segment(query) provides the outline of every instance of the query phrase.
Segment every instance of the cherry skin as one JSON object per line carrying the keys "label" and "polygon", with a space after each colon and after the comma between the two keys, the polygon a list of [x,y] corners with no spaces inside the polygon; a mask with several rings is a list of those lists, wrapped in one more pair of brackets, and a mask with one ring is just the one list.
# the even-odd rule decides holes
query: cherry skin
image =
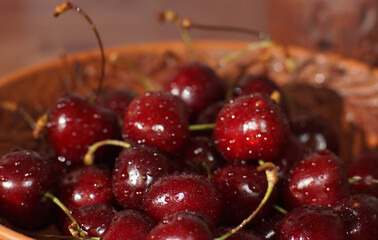
{"label": "cherry skin", "polygon": [[349,240],[358,240],[369,239],[374,236],[378,236],[378,198],[371,195],[365,194],[356,194],[358,195],[353,195],[342,200],[335,205],[333,209],[340,216],[344,223],[346,230],[347,236]]}
{"label": "cherry skin", "polygon": [[[73,218],[77,221],[83,232],[86,237],[101,237],[110,223],[112,218],[116,214],[116,210],[113,206],[99,203],[101,204],[93,204],[84,206],[79,208],[72,212]],[[67,217],[62,230],[63,235],[71,236],[71,231],[70,233],[69,228],[72,223],[72,221]],[[77,230],[74,227],[73,230]]]}
{"label": "cherry skin", "polygon": [[378,197],[378,182],[372,182],[373,180],[377,181],[378,177],[378,152],[370,152],[361,154],[353,159],[347,164],[348,172],[348,177],[351,179],[359,180],[351,185],[353,190],[358,193],[365,193],[375,195],[373,196]]}
{"label": "cherry skin", "polygon": [[191,239],[200,240],[214,240],[213,234],[209,226],[205,220],[194,213],[188,212],[177,212],[173,214],[166,217],[155,226],[149,234],[145,240],[159,240],[174,239],[187,240]]}
{"label": "cherry skin", "polygon": [[109,225],[100,240],[117,240],[126,239],[141,240],[145,240],[150,231],[152,230],[155,225],[152,219],[143,213],[139,211],[133,210],[123,210],[115,214]]}
{"label": "cherry skin", "polygon": [[[241,229],[227,238],[229,240],[263,240],[265,239],[253,231],[251,230],[249,230]],[[222,226],[224,227],[219,227],[217,230],[217,236],[220,237],[229,232],[232,228],[230,227],[226,227]]]}
{"label": "cherry skin", "polygon": [[215,141],[219,150],[230,163],[235,163],[249,160],[262,159],[267,161],[273,159],[278,156],[284,147],[289,133],[289,129],[287,120],[281,109],[270,98],[265,95],[258,94],[242,96],[232,100],[228,104],[223,107],[218,116],[214,132]]}
{"label": "cherry skin", "polygon": [[172,170],[167,158],[157,151],[152,148],[141,145],[137,145],[123,150],[116,159],[115,166],[113,170],[112,185],[113,192],[118,203],[125,209],[131,209],[140,210],[142,204],[143,196],[149,184],[163,175],[167,174]]}
{"label": "cherry skin", "polygon": [[245,75],[234,89],[233,92],[233,97],[238,97],[242,95],[246,95],[258,93],[262,93],[267,95],[270,96],[273,92],[274,91],[279,91],[279,89],[277,85],[270,79],[265,75]]}
{"label": "cherry skin", "polygon": [[281,214],[277,214],[270,217],[258,224],[253,226],[253,230],[254,230],[266,240],[278,240],[279,238],[278,227],[281,221],[284,217],[286,215]]}
{"label": "cherry skin", "polygon": [[111,205],[115,202],[114,196],[112,190],[112,183],[111,185],[112,176],[111,171],[107,168],[95,165],[87,166],[81,165],[83,166],[78,166],[70,170],[69,172],[62,176],[58,183],[57,194],[58,199],[71,211],[73,211],[80,207],[92,204],[101,203]]}
{"label": "cherry skin", "polygon": [[178,160],[183,167],[183,171],[187,172],[191,172],[204,175],[206,176],[209,173],[206,171],[210,171],[210,173],[224,165],[225,161],[223,157],[220,154],[215,146],[213,141],[207,137],[203,136],[196,136],[191,138],[187,146],[184,150],[181,156],[179,156]]}
{"label": "cherry skin", "polygon": [[54,190],[55,181],[56,180],[52,163],[38,153],[30,150],[19,150],[6,154],[0,158],[0,215],[14,224],[25,228],[32,229],[38,228],[48,223],[52,214],[53,206],[52,201],[43,196],[44,192]]}
{"label": "cherry skin", "polygon": [[[238,225],[252,213],[258,206],[264,197],[268,186],[265,171],[258,172],[255,165],[228,165],[216,171],[213,178],[217,188],[221,194],[223,203],[223,221],[230,225]],[[276,199],[276,190],[268,201],[252,221],[254,223],[264,217],[267,216],[272,209]]]}
{"label": "cherry skin", "polygon": [[281,221],[278,227],[279,235],[279,239],[282,240],[304,239],[309,240],[345,240],[347,239],[344,227],[341,218],[330,209],[326,207],[322,206],[313,205],[311,206],[305,206],[297,208],[286,214],[286,216]]}
{"label": "cherry skin", "polygon": [[[75,164],[82,162],[84,156],[87,151],[89,146],[96,142],[106,139],[118,139],[120,136],[120,132],[118,124],[117,117],[114,112],[101,108],[96,108],[87,103],[83,97],[74,93],[69,93],[59,99],[49,114],[47,126],[47,131],[48,141],[51,147],[59,157],[64,157],[66,161],[70,161]],[[101,150],[95,153],[100,154]]]}
{"label": "cherry skin", "polygon": [[179,98],[167,92],[146,92],[145,94],[134,99],[130,104],[126,112],[122,131],[122,135],[125,140],[131,139],[130,140],[137,143],[155,147],[164,154],[176,154],[182,149],[189,139],[188,116],[189,113],[186,104]]}
{"label": "cherry skin", "polygon": [[125,112],[127,108],[130,103],[137,95],[136,93],[126,90],[116,90],[118,91],[113,91],[106,94],[101,95],[98,101],[97,106],[98,106],[109,109],[113,111],[117,114],[119,120],[123,121]]}
{"label": "cherry skin", "polygon": [[213,69],[201,63],[195,62],[190,62],[181,66],[172,73],[167,82],[165,89],[171,93],[181,98],[190,107],[192,118],[194,118],[208,106],[213,103],[224,98],[224,92],[219,78],[216,74]]}
{"label": "cherry skin", "polygon": [[283,199],[287,208],[291,209],[305,205],[322,205],[330,207],[345,197],[349,195],[350,190],[347,175],[346,168],[343,162],[334,154],[327,150],[322,150],[308,156],[294,165],[291,169],[282,187]]}
{"label": "cherry skin", "polygon": [[180,173],[165,176],[152,183],[149,188],[148,188],[144,197],[143,207],[144,211],[156,221],[160,221],[165,217],[179,211],[196,211],[200,212],[211,219],[214,223],[218,222],[221,216],[221,201],[219,193],[212,182],[208,178],[199,175]]}

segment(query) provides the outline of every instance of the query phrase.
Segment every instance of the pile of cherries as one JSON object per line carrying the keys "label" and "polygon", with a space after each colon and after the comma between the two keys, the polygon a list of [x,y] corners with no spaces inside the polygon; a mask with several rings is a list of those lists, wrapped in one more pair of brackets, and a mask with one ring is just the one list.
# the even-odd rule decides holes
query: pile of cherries
{"label": "pile of cherries", "polygon": [[[202,63],[188,62],[177,69],[171,74],[163,91],[148,91],[139,96],[129,91],[116,91],[102,96],[95,104],[91,104],[83,97],[74,93],[68,93],[60,98],[49,112],[46,127],[46,134],[51,150],[49,154],[19,149],[2,156],[0,160],[0,216],[13,224],[30,230],[39,229],[54,222],[64,235],[72,235],[79,239],[216,239],[259,239],[367,239],[378,235],[378,184],[378,153],[363,154],[346,165],[328,146],[338,145],[329,129],[317,128],[325,122],[320,117],[306,116],[291,120],[285,113],[284,96],[274,82],[264,75],[247,75],[233,89],[232,97],[226,101],[225,92],[220,79],[212,69]],[[269,179],[264,171],[258,167],[264,161],[273,163],[278,171],[278,181],[270,195],[266,195]],[[231,229],[239,224],[258,208],[264,197],[269,196],[252,219],[240,230],[228,235]],[[49,198],[54,195],[70,211],[71,218],[67,217]],[[85,156],[90,149],[96,155],[84,164]],[[354,180],[352,185],[347,178]]]}
{"label": "pile of cherries", "polygon": [[294,118],[288,115],[285,103],[287,100],[279,87],[267,75],[246,75],[230,89],[226,89],[214,70],[203,63],[193,61],[183,64],[172,72],[161,91],[147,91],[140,96],[128,90],[119,90],[101,94],[93,102],[76,93],[68,93],[61,97],[48,112],[44,132],[49,148],[46,152],[23,149],[14,150],[0,158],[0,216],[13,226],[37,238],[53,237],[49,235],[35,235],[35,231],[54,223],[62,233],[54,238],[105,240],[180,239],[184,240],[265,239],[292,240],[296,239],[337,240],[378,238],[378,152],[363,153],[347,163],[338,157],[339,145],[335,134],[324,119],[313,114]]}

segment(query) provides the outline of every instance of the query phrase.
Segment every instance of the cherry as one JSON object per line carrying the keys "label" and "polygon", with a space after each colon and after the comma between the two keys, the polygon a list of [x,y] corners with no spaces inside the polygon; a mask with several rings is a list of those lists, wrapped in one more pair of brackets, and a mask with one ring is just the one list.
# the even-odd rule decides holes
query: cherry
{"label": "cherry", "polygon": [[279,89],[275,82],[272,81],[268,76],[260,74],[256,74],[258,75],[248,75],[244,76],[238,84],[233,90],[233,97],[238,97],[242,95],[246,95],[258,93],[262,93],[267,95],[269,96],[275,91],[279,91]]}
{"label": "cherry", "polygon": [[139,210],[142,204],[143,195],[149,184],[170,171],[171,168],[167,158],[157,151],[146,146],[138,145],[123,150],[119,155],[116,160],[115,166],[113,170],[112,186],[113,192],[118,202],[123,208]]}
{"label": "cherry", "polygon": [[115,214],[109,225],[100,240],[115,240],[126,239],[141,240],[145,240],[150,231],[152,230],[155,225],[152,219],[143,213],[135,210],[123,210]]}
{"label": "cherry", "polygon": [[284,217],[286,215],[279,214],[277,214],[273,216],[266,219],[260,223],[256,225],[253,226],[253,230],[254,230],[260,235],[264,237],[264,239],[269,240],[278,240],[279,238],[278,227],[281,221]]}
{"label": "cherry", "polygon": [[227,103],[224,101],[218,101],[216,102],[211,104],[199,114],[196,121],[197,124],[208,123],[213,123],[215,122],[220,111],[224,106]]}
{"label": "cherry", "polygon": [[[259,205],[263,198],[267,189],[268,185],[265,172],[263,171],[257,171],[256,166],[252,165],[228,165],[216,171],[213,178],[217,188],[221,194],[223,202],[223,220],[228,224],[237,225],[250,215]],[[254,223],[269,214],[275,202],[276,194],[273,194],[268,201],[253,220]]]}
{"label": "cherry", "polygon": [[[72,212],[72,217],[76,220],[83,232],[86,237],[101,237],[111,221],[111,220],[116,213],[116,209],[113,206],[99,203],[100,204],[92,204],[81,207]],[[63,225],[62,232],[63,235],[71,236],[71,232],[69,230],[72,222],[68,217]],[[73,228],[74,232],[77,229]]]}
{"label": "cherry", "polygon": [[82,162],[84,156],[90,145],[104,139],[118,139],[120,134],[116,115],[111,111],[101,108],[96,108],[87,103],[84,98],[77,94],[73,93],[69,93],[60,98],[50,112],[47,127],[48,140],[52,149],[57,153],[57,155],[75,164]]}
{"label": "cherry", "polygon": [[213,240],[214,238],[211,229],[207,223],[203,218],[198,216],[196,213],[188,212],[177,212],[173,214],[166,217],[156,225],[148,235],[146,240],[155,240],[178,239],[187,240],[191,239],[200,240]]}
{"label": "cherry", "polygon": [[[247,230],[241,229],[232,235],[228,237],[227,236],[227,240],[263,240],[263,238],[252,230]],[[217,236],[220,237],[227,233],[232,229],[229,227],[222,226],[217,229]]]}
{"label": "cherry", "polygon": [[216,74],[213,69],[199,62],[189,62],[181,66],[172,73],[167,82],[165,89],[175,95],[180,97],[189,106],[193,119],[208,106],[213,103],[224,98],[224,92],[219,78]]}
{"label": "cherry", "polygon": [[145,94],[134,99],[130,104],[125,115],[122,133],[124,139],[134,141],[139,144],[143,144],[156,147],[160,152],[168,154],[176,154],[182,149],[189,139],[188,118],[189,114],[186,104],[179,98],[167,92],[146,92]]}
{"label": "cherry", "polygon": [[313,205],[311,206],[305,206],[297,208],[286,214],[286,215],[281,221],[278,227],[279,235],[279,239],[282,240],[303,239],[310,240],[345,240],[347,239],[343,223],[340,217],[328,208],[324,206]]}
{"label": "cherry", "polygon": [[282,111],[268,96],[259,94],[241,96],[231,101],[223,107],[218,116],[214,132],[215,141],[217,146],[220,151],[230,163],[257,159],[270,160],[278,156],[284,147],[289,133],[289,128],[285,117]]}
{"label": "cherry", "polygon": [[52,163],[45,157],[36,152],[29,150],[18,150],[8,153],[0,158],[0,211],[1,215],[11,222],[25,228],[32,229],[41,227],[48,223],[52,214],[53,206],[51,201],[43,196],[44,192],[54,190],[55,182],[55,177]]}
{"label": "cherry", "polygon": [[214,185],[210,180],[203,176],[191,174],[179,173],[165,176],[153,182],[147,190],[144,198],[143,207],[144,211],[154,219],[157,221],[161,221],[165,217],[176,212],[188,210],[189,211],[198,211],[210,218],[215,224],[221,218],[221,200],[218,192]]}
{"label": "cherry", "polygon": [[333,209],[340,216],[344,223],[346,230],[347,236],[349,240],[357,240],[370,239],[371,237],[378,236],[378,198],[371,195],[365,194],[357,194],[345,198],[336,204]]}
{"label": "cherry", "polygon": [[204,175],[208,175],[215,170],[223,166],[225,161],[218,151],[214,144],[212,140],[207,137],[203,136],[196,136],[191,138],[187,146],[184,150],[182,154],[178,159],[183,167],[184,171],[191,172]]}
{"label": "cherry", "polygon": [[291,169],[282,187],[283,197],[286,207],[290,209],[304,205],[319,205],[332,206],[337,202],[349,195],[349,186],[346,169],[345,165],[338,157],[328,150],[322,150],[308,156],[294,165]]}
{"label": "cherry", "polygon": [[292,133],[306,146],[314,152],[321,150],[329,149],[331,151],[338,154],[339,150],[339,144],[337,136],[335,132],[329,123],[323,118],[319,116],[315,115],[304,115],[295,117],[290,121]]}
{"label": "cherry", "polygon": [[130,103],[137,95],[137,94],[128,90],[115,90],[117,91],[112,91],[106,94],[100,95],[102,96],[98,99],[97,106],[98,106],[109,109],[115,112],[120,120],[123,121],[125,112],[127,108]]}
{"label": "cherry", "polygon": [[111,184],[112,176],[111,171],[107,168],[95,165],[87,166],[82,165],[74,168],[60,178],[58,185],[57,198],[71,211],[73,211],[80,207],[92,204],[101,203],[112,205],[115,202]]}
{"label": "cherry", "polygon": [[353,190],[358,193],[367,193],[372,194],[376,197],[378,197],[378,185],[377,181],[378,177],[378,152],[369,152],[361,154],[353,159],[347,164],[348,172],[348,176],[351,180],[357,180],[351,184]]}

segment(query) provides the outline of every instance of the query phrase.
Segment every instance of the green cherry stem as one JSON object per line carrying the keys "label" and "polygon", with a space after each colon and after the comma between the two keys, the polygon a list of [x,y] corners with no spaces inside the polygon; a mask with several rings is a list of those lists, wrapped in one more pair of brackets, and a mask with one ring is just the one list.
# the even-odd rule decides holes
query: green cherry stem
{"label": "green cherry stem", "polygon": [[218,238],[213,239],[216,240],[224,240],[226,239],[241,229],[253,219],[265,204],[268,200],[270,196],[273,191],[274,187],[278,180],[277,172],[277,168],[276,167],[273,163],[269,162],[267,162],[259,161],[260,166],[256,167],[258,171],[265,171],[267,178],[268,186],[265,194],[264,197],[257,208],[252,213],[249,217],[243,220],[241,224],[240,224],[236,227],[230,230],[229,232]]}
{"label": "green cherry stem", "polygon": [[69,10],[74,10],[79,14],[84,17],[89,24],[91,28],[95,34],[100,50],[101,56],[101,67],[100,74],[99,83],[95,97],[94,102],[96,102],[101,92],[104,79],[105,75],[105,57],[103,45],[99,34],[96,27],[89,16],[80,8],[69,2],[64,2],[56,7],[54,12],[52,16],[57,17],[66,12]]}
{"label": "green cherry stem", "polygon": [[287,214],[288,211],[280,206],[276,205],[274,205],[273,208],[277,210],[279,212],[283,214]]}
{"label": "green cherry stem", "polygon": [[46,192],[45,191],[44,196],[50,199],[64,212],[76,227],[78,233],[81,238],[86,239],[84,234],[80,226],[76,220],[75,220],[70,211],[59,199],[52,194],[48,192]]}
{"label": "green cherry stem", "polygon": [[349,178],[348,180],[349,184],[355,184],[353,183],[363,182],[367,184],[378,184],[378,179],[364,178]]}
{"label": "green cherry stem", "polygon": [[112,52],[109,54],[109,58],[110,62],[115,62],[119,63],[128,71],[134,74],[138,79],[142,85],[145,91],[154,91],[154,88],[150,80],[139,71],[136,67],[128,62],[117,53],[116,52]]}
{"label": "green cherry stem", "polygon": [[95,143],[89,147],[87,152],[84,157],[84,164],[87,165],[92,165],[94,161],[94,154],[97,149],[102,146],[108,145],[117,146],[125,148],[129,148],[131,146],[130,143],[129,143],[114,139],[107,139]]}
{"label": "green cherry stem", "polygon": [[214,129],[215,127],[215,123],[207,123],[205,124],[194,124],[189,126],[189,130],[192,131],[208,130]]}

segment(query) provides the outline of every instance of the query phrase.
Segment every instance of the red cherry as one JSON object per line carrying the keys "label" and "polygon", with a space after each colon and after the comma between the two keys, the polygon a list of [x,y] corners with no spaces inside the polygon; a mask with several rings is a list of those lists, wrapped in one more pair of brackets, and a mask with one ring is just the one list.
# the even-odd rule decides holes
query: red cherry
{"label": "red cherry", "polygon": [[142,204],[143,196],[150,183],[169,172],[171,168],[169,162],[162,154],[151,148],[142,145],[138,145],[123,150],[119,155],[116,160],[115,166],[113,170],[112,188],[117,201],[125,209],[132,209],[139,210]]}
{"label": "red cherry", "polygon": [[177,69],[174,72],[169,78],[165,89],[171,93],[181,98],[189,107],[194,118],[208,106],[213,103],[224,98],[224,92],[219,78],[214,71],[214,70],[201,63],[195,62],[190,62],[181,66]]}
{"label": "red cherry", "polygon": [[167,92],[148,92],[134,99],[130,104],[125,115],[124,123],[122,131],[123,137],[125,140],[129,139],[139,144],[143,144],[156,147],[160,152],[168,154],[174,154],[179,152],[184,146],[189,139],[188,116],[188,109],[184,102],[179,98]]}
{"label": "red cherry", "polygon": [[53,191],[56,179],[52,163],[48,159],[33,151],[27,150],[19,150],[6,154],[0,158],[0,214],[11,222],[22,227],[31,229],[40,227],[48,223],[52,214],[53,206],[52,202],[42,195],[47,191]]}
{"label": "red cherry", "polygon": [[242,96],[233,100],[222,108],[218,116],[214,132],[215,141],[219,150],[226,158],[230,163],[256,159],[271,160],[278,156],[284,147],[288,136],[289,129],[287,121],[282,111],[270,98],[265,95],[258,94]]}
{"label": "red cherry", "polygon": [[[83,232],[86,237],[101,237],[108,226],[110,224],[111,220],[116,213],[116,211],[114,207],[110,205],[102,204],[90,204],[92,205],[87,205],[79,208],[72,212],[73,218],[77,221]],[[72,221],[67,217],[62,230],[63,235],[71,236],[71,231],[70,233],[69,228],[72,223]]]}
{"label": "red cherry", "polygon": [[[223,205],[223,221],[232,225],[238,225],[245,219],[257,208],[264,197],[267,190],[268,185],[265,172],[256,170],[256,166],[252,165],[228,165],[215,172],[213,179],[219,192],[221,193]],[[276,193],[268,201],[253,220],[255,222],[268,215],[270,211],[271,211],[276,200]]]}
{"label": "red cherry", "polygon": [[378,198],[371,195],[365,194],[356,194],[358,195],[353,195],[342,200],[335,205],[333,209],[341,218],[343,220],[347,235],[349,240],[357,240],[370,239],[371,237],[378,236]]}
{"label": "red cherry", "polygon": [[267,95],[270,96],[273,92],[274,91],[279,91],[279,89],[277,85],[270,79],[265,75],[245,75],[241,80],[239,84],[233,89],[234,97],[238,97],[242,95],[246,95],[258,93],[262,93]]}
{"label": "red cherry", "polygon": [[100,240],[119,240],[124,239],[141,240],[145,240],[150,231],[152,230],[155,224],[148,216],[141,212],[133,210],[124,210],[115,214],[115,215]]}
{"label": "red cherry", "polygon": [[198,175],[179,173],[181,174],[175,174],[164,176],[156,181],[148,188],[144,198],[143,206],[145,212],[157,221],[161,221],[165,217],[179,211],[198,211],[210,218],[215,224],[220,219],[221,213],[221,201],[219,193],[212,182],[208,178]]}
{"label": "red cherry", "polygon": [[106,94],[100,95],[102,96],[98,99],[97,106],[98,106],[109,109],[113,111],[117,114],[118,118],[119,119],[123,121],[126,110],[131,101],[137,96],[137,94],[133,92],[125,90],[120,90],[116,91],[113,91]]}
{"label": "red cherry", "polygon": [[308,156],[294,165],[291,169],[284,183],[282,189],[284,202],[286,207],[291,209],[297,207],[305,205],[317,205],[332,206],[345,197],[349,195],[349,186],[345,164],[334,154],[327,150],[322,150]]}
{"label": "red cherry", "polygon": [[200,217],[196,214],[191,212],[178,212],[166,217],[155,226],[149,234],[145,240],[157,240],[178,239],[213,240],[214,238],[211,229],[207,223]]}
{"label": "red cherry", "polygon": [[305,206],[295,209],[287,214],[281,221],[278,227],[279,235],[279,239],[282,240],[304,239],[309,240],[347,240],[343,223],[340,217],[327,207],[321,206],[313,205],[311,206]]}
{"label": "red cherry", "polygon": [[69,93],[62,97],[58,101],[52,109],[49,115],[49,119],[47,125],[47,130],[48,140],[53,150],[60,156],[73,163],[81,163],[85,154],[87,151],[89,146],[96,142],[106,139],[114,139],[119,138],[120,133],[116,115],[111,111],[100,108],[96,108],[87,103],[84,98],[77,94]]}
{"label": "red cherry", "polygon": [[348,172],[348,178],[358,181],[351,184],[352,187],[355,192],[360,193],[372,194],[376,197],[378,197],[378,183],[376,182],[378,178],[378,152],[370,152],[361,154],[353,159],[347,164]]}

